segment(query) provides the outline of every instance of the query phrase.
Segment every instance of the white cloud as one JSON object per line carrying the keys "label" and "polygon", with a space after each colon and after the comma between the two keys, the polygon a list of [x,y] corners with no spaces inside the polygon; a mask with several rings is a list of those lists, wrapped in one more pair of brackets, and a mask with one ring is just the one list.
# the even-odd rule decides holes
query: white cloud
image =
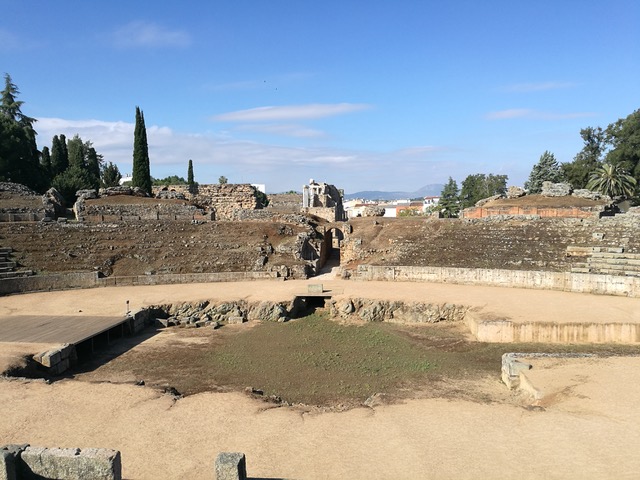
{"label": "white cloud", "polygon": [[272,121],[280,121],[322,118],[346,114],[371,108],[371,106],[366,104],[340,103],[338,104],[314,104],[300,105],[278,106],[267,106],[225,113],[214,116],[213,120],[218,121],[241,122]]}
{"label": "white cloud", "polygon": [[[379,152],[333,148],[299,148],[240,140],[219,133],[195,134],[178,133],[167,127],[151,125],[147,129],[152,176],[161,178],[171,175],[186,176],[188,160],[193,159],[196,181],[203,183],[214,183],[220,175],[225,175],[234,183],[265,183],[269,192],[299,189],[310,177],[331,183],[350,192],[368,189],[393,190],[410,190],[431,183],[445,183],[438,175],[455,175],[461,167],[445,158],[446,152],[442,147],[426,146],[409,147],[395,151]],[[84,141],[91,141],[98,152],[104,156],[105,161],[116,163],[122,173],[131,173],[134,123],[96,120],[68,120],[57,118],[39,118],[37,125],[39,147],[50,146],[52,137],[63,133],[70,139],[77,133]]]}
{"label": "white cloud", "polygon": [[487,113],[484,117],[488,120],[526,119],[535,120],[542,120],[546,121],[563,120],[590,117],[595,116],[595,113],[589,112],[580,112],[560,113],[539,111],[531,109],[506,109]]}
{"label": "white cloud", "polygon": [[566,82],[548,81],[550,82],[528,83],[524,83],[509,85],[504,87],[503,90],[510,92],[519,93],[524,93],[544,91],[563,89],[572,88],[578,84],[571,82]]}
{"label": "white cloud", "polygon": [[325,132],[300,125],[292,124],[248,124],[237,127],[237,130],[271,134],[289,137],[300,138],[321,138],[327,136]]}
{"label": "white cloud", "polygon": [[179,30],[171,30],[163,26],[152,23],[140,21],[135,21],[121,27],[116,30],[112,33],[111,37],[115,45],[120,48],[143,47],[188,47],[191,43],[191,36],[187,32]]}

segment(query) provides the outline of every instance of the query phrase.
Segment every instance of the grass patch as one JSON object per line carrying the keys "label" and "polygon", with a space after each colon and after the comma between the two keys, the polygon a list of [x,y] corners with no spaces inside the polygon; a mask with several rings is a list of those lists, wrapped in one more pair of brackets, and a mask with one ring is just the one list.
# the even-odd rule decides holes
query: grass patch
{"label": "grass patch", "polygon": [[592,353],[602,356],[623,355],[639,355],[638,346],[613,344],[605,345],[509,344],[487,343],[468,340],[461,324],[403,325],[383,323],[343,324],[331,321],[323,311],[288,323],[263,323],[223,328],[214,332],[209,329],[175,329],[165,343],[152,348],[133,349],[104,363],[95,372],[94,378],[116,379],[133,375],[151,385],[169,385],[186,395],[208,391],[241,390],[249,386],[263,390],[266,395],[276,395],[289,402],[317,405],[358,404],[374,393],[387,393],[393,396],[410,396],[419,390],[431,396],[490,401],[483,393],[470,390],[470,382],[455,382],[459,380],[476,381],[490,376],[499,382],[502,353],[511,352]]}
{"label": "grass patch", "polygon": [[387,391],[407,382],[420,381],[434,366],[427,352],[384,324],[346,325],[335,323],[318,314],[314,314],[298,320],[282,324],[264,323],[231,338],[222,345],[204,354],[202,360],[211,367],[212,374],[219,384],[241,387],[249,385],[263,390],[268,395],[278,395],[291,402],[323,404],[355,399],[363,400],[373,393]]}

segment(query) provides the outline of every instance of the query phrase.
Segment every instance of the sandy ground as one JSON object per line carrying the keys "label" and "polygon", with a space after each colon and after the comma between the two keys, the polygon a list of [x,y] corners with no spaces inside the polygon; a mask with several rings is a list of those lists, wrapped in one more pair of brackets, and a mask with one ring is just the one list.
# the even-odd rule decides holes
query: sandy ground
{"label": "sandy ground", "polygon": [[569,363],[553,367],[553,385],[548,393],[562,392],[541,412],[507,404],[483,404],[433,399],[409,401],[403,404],[357,409],[339,413],[305,413],[294,408],[265,408],[265,404],[239,393],[194,395],[177,401],[146,388],[129,385],[95,384],[66,380],[49,385],[39,381],[2,380],[0,384],[0,401],[3,406],[0,428],[1,442],[29,442],[34,445],[59,446],[97,446],[118,449],[122,452],[124,477],[131,479],[213,479],[212,462],[219,451],[242,451],[247,455],[249,476],[256,478],[363,479],[465,478],[518,479],[548,478],[613,479],[636,478],[640,469],[640,409],[636,408],[640,392],[640,382],[629,381],[629,372],[638,371],[640,358],[618,358],[594,361],[576,368]]}
{"label": "sandy ground", "polygon": [[[0,379],[0,443],[28,443],[43,446],[116,448],[122,452],[125,479],[213,479],[213,460],[219,451],[243,451],[247,457],[250,478],[353,478],[357,479],[472,478],[510,479],[545,478],[637,478],[640,470],[640,410],[636,405],[640,394],[640,383],[636,380],[640,357],[598,359],[543,359],[529,373],[532,382],[546,394],[535,409],[525,408],[533,402],[523,398],[488,404],[438,399],[411,400],[401,404],[354,409],[346,412],[318,412],[289,407],[274,408],[239,393],[205,393],[177,400],[145,387],[104,383],[94,384],[71,379],[53,382]],[[603,297],[558,292],[426,284],[330,281],[324,287],[349,296],[459,303],[472,306],[484,314],[522,321],[545,318],[554,321],[596,320],[602,316],[638,322],[637,298]],[[148,304],[203,299],[244,298],[248,300],[290,300],[292,295],[306,291],[306,282],[265,282],[96,289],[0,297],[0,316],[61,314],[66,315],[123,314],[129,299],[132,310]],[[496,364],[496,376],[491,388],[507,390],[498,381],[500,366]]]}

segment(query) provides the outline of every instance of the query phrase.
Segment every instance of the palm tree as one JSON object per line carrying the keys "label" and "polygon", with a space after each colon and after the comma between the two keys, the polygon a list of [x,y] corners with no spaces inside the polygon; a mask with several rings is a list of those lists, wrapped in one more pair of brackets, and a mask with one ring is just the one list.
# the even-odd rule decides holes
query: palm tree
{"label": "palm tree", "polygon": [[591,173],[587,187],[589,189],[613,197],[621,196],[629,198],[634,195],[636,188],[637,180],[619,167],[605,162],[604,164]]}

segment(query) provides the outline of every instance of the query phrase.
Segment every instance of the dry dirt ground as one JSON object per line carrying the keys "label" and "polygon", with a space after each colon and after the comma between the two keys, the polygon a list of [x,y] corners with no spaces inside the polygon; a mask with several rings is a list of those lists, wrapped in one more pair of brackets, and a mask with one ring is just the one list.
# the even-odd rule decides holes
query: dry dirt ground
{"label": "dry dirt ground", "polygon": [[[640,467],[640,411],[637,407],[640,385],[636,380],[640,357],[615,357],[606,359],[540,360],[530,373],[532,382],[546,394],[538,403],[508,392],[498,381],[499,364],[495,376],[462,387],[485,390],[501,401],[484,402],[435,398],[408,399],[402,403],[329,412],[311,408],[273,406],[240,393],[203,393],[179,399],[142,386],[65,379],[48,385],[42,380],[0,379],[0,401],[4,409],[0,421],[0,443],[28,443],[45,446],[115,448],[122,452],[125,479],[177,478],[214,478],[212,462],[219,451],[243,451],[247,456],[250,478],[408,478],[636,478]],[[326,281],[325,289],[354,297],[464,303],[489,314],[525,321],[544,317],[554,321],[613,317],[638,321],[637,299],[594,296],[556,292],[453,285]],[[147,304],[208,299],[287,300],[314,281],[299,281],[114,288],[32,294],[0,298],[0,316],[57,314],[86,315],[122,313],[127,299],[134,309]]]}

